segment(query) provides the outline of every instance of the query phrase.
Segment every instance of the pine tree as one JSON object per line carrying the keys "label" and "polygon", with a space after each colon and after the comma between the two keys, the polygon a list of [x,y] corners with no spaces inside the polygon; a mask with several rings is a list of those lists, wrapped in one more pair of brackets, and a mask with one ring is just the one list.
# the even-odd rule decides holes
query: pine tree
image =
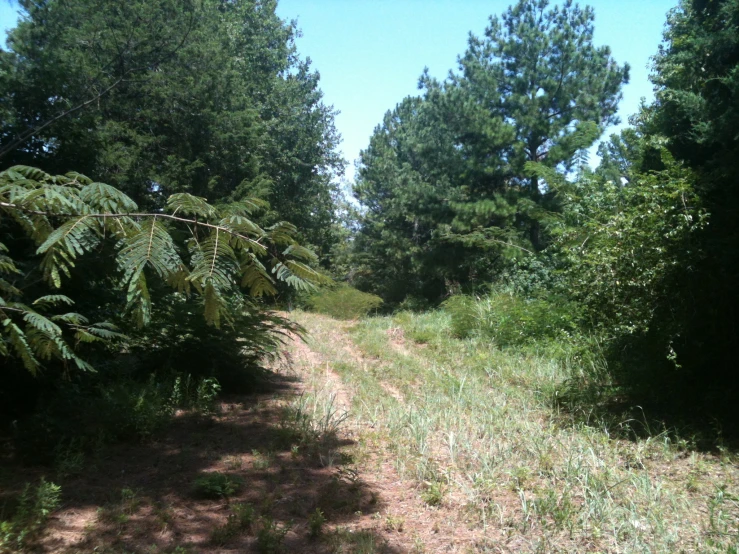
{"label": "pine tree", "polygon": [[412,292],[436,300],[457,285],[484,284],[497,276],[512,256],[530,255],[548,244],[544,224],[558,208],[558,198],[545,176],[573,171],[576,154],[591,146],[606,125],[615,123],[621,86],[628,81],[628,65],[620,66],[612,59],[609,48],[592,45],[594,10],[568,3],[549,9],[547,0],[521,0],[501,17],[492,17],[483,37],[470,36],[468,50],[459,59],[459,70],[442,83],[424,73],[420,79],[423,97],[406,99],[379,125],[362,157],[355,194],[367,208],[356,243],[361,268],[359,284],[382,294],[394,282],[397,286],[396,298]]}

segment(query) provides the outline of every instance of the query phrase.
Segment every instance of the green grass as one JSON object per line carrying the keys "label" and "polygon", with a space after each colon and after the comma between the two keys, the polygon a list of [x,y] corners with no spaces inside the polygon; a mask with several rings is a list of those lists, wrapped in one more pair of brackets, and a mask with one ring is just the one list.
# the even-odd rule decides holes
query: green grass
{"label": "green grass", "polygon": [[[352,358],[335,338],[341,324],[321,316],[297,312],[296,320],[311,331],[311,347],[320,352],[353,390],[351,420],[362,432],[358,441],[380,443],[405,479],[419,482],[418,495],[430,504],[445,501],[451,495],[464,505],[464,525],[501,532],[521,551],[654,552],[729,552],[739,539],[739,474],[732,454],[716,456],[686,450],[687,440],[676,440],[674,434],[656,433],[635,441],[614,438],[607,423],[557,412],[550,398],[571,375],[558,356],[548,356],[546,348],[499,349],[483,338],[453,339],[449,316],[439,312],[418,315],[408,313],[362,320],[350,329],[358,351]],[[432,491],[428,483],[438,484],[438,491]],[[413,340],[399,343],[398,335]]]}

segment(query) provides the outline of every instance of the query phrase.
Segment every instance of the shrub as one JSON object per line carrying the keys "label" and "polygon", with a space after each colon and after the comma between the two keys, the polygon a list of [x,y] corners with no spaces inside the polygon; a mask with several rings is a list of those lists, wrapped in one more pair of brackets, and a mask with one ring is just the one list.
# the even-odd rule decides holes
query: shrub
{"label": "shrub", "polygon": [[253,506],[249,504],[238,503],[231,506],[232,513],[228,516],[227,521],[224,525],[215,528],[211,534],[211,542],[217,545],[223,545],[237,536],[241,534],[250,532],[255,521],[255,511]]}
{"label": "shrub", "polygon": [[347,285],[340,285],[334,288],[323,289],[310,297],[307,304],[311,310],[340,319],[355,319],[365,316],[379,308],[383,302],[380,297],[362,292]]}
{"label": "shrub", "polygon": [[196,479],[193,484],[193,494],[199,498],[217,499],[230,497],[239,491],[243,486],[243,481],[241,477],[214,472],[204,474]]}
{"label": "shrub", "polygon": [[168,423],[177,408],[191,409],[204,413],[211,413],[219,388],[217,380],[176,374],[162,375],[153,374],[142,380],[118,376],[100,376],[63,384],[49,390],[39,398],[40,409],[33,415],[20,421],[16,427],[15,444],[21,456],[36,463],[54,463],[61,474],[75,473],[83,466],[84,456],[112,442],[131,440],[136,441],[148,439]]}
{"label": "shrub", "polygon": [[260,553],[265,554],[274,554],[282,551],[282,545],[284,538],[289,528],[280,526],[270,518],[262,518],[262,524],[257,535],[257,548]]}
{"label": "shrub", "polygon": [[22,549],[30,539],[34,537],[43,527],[49,515],[60,506],[61,498],[61,487],[42,478],[37,486],[26,485],[19,499],[18,505],[14,515],[9,520],[0,522],[0,553],[16,552]]}
{"label": "shrub", "polygon": [[500,346],[514,345],[540,339],[551,339],[575,332],[577,328],[579,309],[575,303],[559,297],[525,299],[511,293],[494,291],[484,297],[454,296],[444,303],[443,308],[451,317],[452,333],[461,338],[477,335],[491,338]]}
{"label": "shrub", "polygon": [[309,535],[311,538],[315,538],[322,534],[324,524],[326,523],[326,518],[320,508],[316,508],[314,512],[310,514],[308,519]]}

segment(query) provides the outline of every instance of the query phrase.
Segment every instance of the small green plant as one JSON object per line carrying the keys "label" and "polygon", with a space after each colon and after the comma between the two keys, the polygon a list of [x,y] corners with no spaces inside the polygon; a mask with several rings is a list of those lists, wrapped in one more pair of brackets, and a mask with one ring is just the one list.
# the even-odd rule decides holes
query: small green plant
{"label": "small green plant", "polygon": [[395,516],[388,514],[385,519],[385,528],[389,531],[403,532],[405,520],[402,516]]}
{"label": "small green plant", "polygon": [[141,505],[141,500],[138,495],[137,491],[129,488],[122,488],[120,495],[120,501],[105,507],[98,510],[99,518],[103,521],[119,525],[127,523],[132,515],[138,510]]}
{"label": "small green plant", "polygon": [[534,504],[535,509],[538,514],[543,517],[547,516],[551,517],[556,527],[561,528],[568,523],[576,512],[576,508],[573,504],[568,493],[559,494],[554,490],[549,489],[545,494],[541,495],[535,499]]}
{"label": "small green plant", "polygon": [[232,505],[232,515],[228,517],[233,518],[237,522],[240,529],[245,530],[250,529],[255,520],[255,509],[251,504],[245,503],[239,503]]}
{"label": "small green plant", "polygon": [[[280,428],[285,438],[299,442],[298,446],[313,445],[334,438],[339,428],[347,419],[349,415],[347,411],[336,405],[336,394],[324,395],[302,394],[297,400],[283,410],[280,422]],[[296,449],[293,454],[297,456],[299,450]]]}
{"label": "small green plant", "polygon": [[340,527],[332,534],[327,536],[327,541],[332,548],[332,552],[350,552],[353,554],[378,554],[386,551],[381,543],[371,531],[365,530],[354,531],[344,527]]}
{"label": "small green plant", "polygon": [[275,554],[281,551],[284,538],[288,531],[287,527],[280,526],[272,519],[264,516],[261,520],[261,526],[257,534],[257,549],[262,554]]}
{"label": "small green plant", "polygon": [[228,469],[234,471],[242,469],[243,465],[243,459],[237,455],[232,456],[225,457],[224,463]]}
{"label": "small green plant", "polygon": [[442,503],[445,492],[445,487],[440,481],[424,482],[426,487],[421,496],[425,503],[431,506],[438,506]]}
{"label": "small green plant", "polygon": [[178,408],[191,409],[202,414],[210,414],[216,412],[216,399],[221,390],[221,386],[217,379],[213,378],[203,378],[199,379],[193,378],[191,374],[182,375],[180,374],[175,377],[169,402],[172,409]]}
{"label": "small green plant", "polygon": [[309,535],[311,538],[315,538],[321,535],[323,530],[323,527],[327,520],[325,516],[322,511],[317,507],[316,510],[309,515],[308,522]]}
{"label": "small green plant", "polygon": [[11,520],[0,522],[0,550],[2,554],[20,551],[27,543],[31,539],[40,532],[47,520],[49,515],[61,505],[61,487],[42,478],[35,488],[28,482],[20,496],[18,506]]}
{"label": "small green plant", "polygon": [[270,452],[262,453],[257,449],[252,450],[252,455],[254,459],[252,463],[254,469],[259,470],[265,470],[269,468],[271,464],[274,459],[274,453]]}
{"label": "small green plant", "polygon": [[384,303],[380,297],[362,292],[347,285],[340,285],[333,288],[325,288],[310,297],[307,304],[310,309],[316,312],[326,314],[339,319],[356,319],[367,315],[377,310]]}
{"label": "small green plant", "polygon": [[231,506],[232,513],[229,515],[225,524],[214,529],[211,534],[210,539],[213,544],[221,546],[229,542],[242,533],[250,533],[255,520],[255,512],[254,507],[250,504],[242,503],[238,503]]}
{"label": "small green plant", "polygon": [[216,499],[229,497],[240,491],[243,486],[243,481],[240,477],[216,472],[213,472],[202,475],[195,480],[192,487],[194,495],[201,498]]}

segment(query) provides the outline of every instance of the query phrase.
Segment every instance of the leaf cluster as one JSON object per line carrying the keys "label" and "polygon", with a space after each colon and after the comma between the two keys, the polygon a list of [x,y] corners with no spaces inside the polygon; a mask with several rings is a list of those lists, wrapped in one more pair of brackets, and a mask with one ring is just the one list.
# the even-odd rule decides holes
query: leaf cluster
{"label": "leaf cluster", "polygon": [[[227,299],[243,287],[252,299],[276,293],[276,283],[282,282],[297,289],[308,290],[327,279],[308,265],[315,262],[315,255],[294,240],[298,230],[290,223],[280,222],[262,229],[253,219],[253,214],[267,206],[262,199],[248,199],[218,207],[208,204],[206,200],[186,193],[171,195],[163,212],[139,212],[132,199],[117,189],[75,173],[54,177],[34,168],[15,166],[0,173],[0,212],[5,223],[21,231],[35,246],[40,276],[51,291],[61,289],[83,256],[112,250],[117,268],[115,286],[125,292],[125,309],[141,325],[149,323],[152,303],[149,289],[153,280],[163,283],[185,296],[196,294],[200,299],[207,324],[218,327],[232,318]],[[1,244],[0,314],[3,328],[0,355],[18,355],[29,371],[36,372],[43,360],[56,359],[74,362],[80,370],[91,370],[90,366],[75,354],[70,339],[77,343],[120,338],[114,326],[108,323],[90,324],[84,316],[74,313],[43,315],[44,309],[72,304],[73,300],[61,294],[45,294],[29,304],[21,302],[23,292],[14,285],[14,276],[23,276],[8,248]]]}

